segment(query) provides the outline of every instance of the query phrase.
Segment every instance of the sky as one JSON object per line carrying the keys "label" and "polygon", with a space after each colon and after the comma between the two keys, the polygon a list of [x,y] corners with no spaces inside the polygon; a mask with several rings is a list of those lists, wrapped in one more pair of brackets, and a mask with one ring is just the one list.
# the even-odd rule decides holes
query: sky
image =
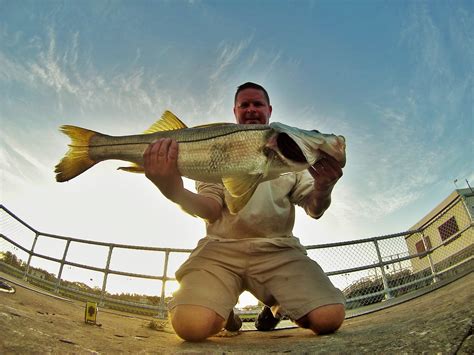
{"label": "sky", "polygon": [[[232,107],[236,87],[249,80],[267,87],[273,107],[272,121],[346,136],[347,162],[343,176],[333,191],[332,205],[322,218],[314,221],[298,210],[294,234],[306,245],[345,241],[406,231],[458,187],[474,186],[473,100],[474,70],[474,5],[473,1],[339,1],[164,1],[101,1],[34,1],[0,0],[0,137],[0,202],[40,232],[115,243],[191,249],[205,233],[204,222],[183,213],[178,207],[164,198],[144,176],[117,171],[122,162],[103,162],[68,183],[56,183],[53,170],[67,150],[68,138],[58,131],[59,125],[72,124],[112,135],[139,134],[169,109],[189,126],[215,122],[234,122]],[[193,181],[186,181],[186,187],[193,189]]]}

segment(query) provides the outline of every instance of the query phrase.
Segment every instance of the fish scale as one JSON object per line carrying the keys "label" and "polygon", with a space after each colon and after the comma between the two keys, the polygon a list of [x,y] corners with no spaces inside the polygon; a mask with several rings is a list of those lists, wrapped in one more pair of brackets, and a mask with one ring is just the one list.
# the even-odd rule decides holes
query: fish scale
{"label": "fish scale", "polygon": [[221,182],[223,176],[243,175],[244,174],[261,174],[266,161],[266,157],[263,152],[262,147],[266,142],[265,138],[268,134],[270,130],[260,130],[236,131],[231,134],[225,135],[210,139],[201,141],[197,148],[195,144],[189,143],[179,143],[178,168],[182,175],[195,180],[211,182]]}

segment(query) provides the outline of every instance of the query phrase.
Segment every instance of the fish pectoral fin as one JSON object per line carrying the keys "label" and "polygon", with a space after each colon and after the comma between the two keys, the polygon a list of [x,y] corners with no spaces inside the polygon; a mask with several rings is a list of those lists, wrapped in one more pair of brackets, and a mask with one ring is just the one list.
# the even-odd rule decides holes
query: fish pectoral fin
{"label": "fish pectoral fin", "polygon": [[163,113],[161,118],[151,126],[143,133],[149,134],[161,131],[166,131],[182,129],[187,127],[178,117],[168,110]]}
{"label": "fish pectoral fin", "polygon": [[263,178],[263,173],[258,175],[248,175],[237,177],[230,177],[222,179],[224,185],[228,193],[225,194],[225,198],[227,206],[229,210],[232,214],[235,214],[243,208],[248,202],[253,195],[256,189]]}
{"label": "fish pectoral fin", "polygon": [[225,177],[221,179],[225,187],[231,196],[235,198],[241,197],[249,193],[254,191],[262,179],[264,174],[259,174],[257,175],[247,175],[241,176]]}
{"label": "fish pectoral fin", "polygon": [[145,172],[143,167],[137,164],[132,164],[131,166],[125,167],[120,167],[116,169],[118,170],[122,170],[127,172],[136,173],[143,173]]}

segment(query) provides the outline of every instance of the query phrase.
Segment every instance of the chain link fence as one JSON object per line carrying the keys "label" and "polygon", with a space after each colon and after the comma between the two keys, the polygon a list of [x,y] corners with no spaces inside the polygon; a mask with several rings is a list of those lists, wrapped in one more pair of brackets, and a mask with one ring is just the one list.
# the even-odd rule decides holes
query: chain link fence
{"label": "chain link fence", "polygon": [[[108,308],[166,318],[166,305],[173,291],[177,289],[178,285],[173,275],[192,250],[148,247],[116,244],[85,240],[39,232],[15,215],[4,206],[0,205],[0,271],[57,294],[83,301],[95,301]],[[473,271],[474,238],[473,219],[474,194],[469,191],[456,190],[438,207],[409,231],[396,234],[346,242],[306,246],[308,255],[320,264],[332,281],[346,296],[348,313],[356,314],[379,308],[385,301],[406,297],[439,282]]]}

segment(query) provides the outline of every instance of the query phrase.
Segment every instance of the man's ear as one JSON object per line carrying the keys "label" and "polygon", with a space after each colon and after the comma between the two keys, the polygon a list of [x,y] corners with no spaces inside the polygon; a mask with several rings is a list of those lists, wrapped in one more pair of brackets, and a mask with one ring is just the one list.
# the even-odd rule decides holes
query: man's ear
{"label": "man's ear", "polygon": [[268,116],[266,124],[269,124],[271,115],[272,113],[272,107],[273,106],[269,105],[269,116]]}

